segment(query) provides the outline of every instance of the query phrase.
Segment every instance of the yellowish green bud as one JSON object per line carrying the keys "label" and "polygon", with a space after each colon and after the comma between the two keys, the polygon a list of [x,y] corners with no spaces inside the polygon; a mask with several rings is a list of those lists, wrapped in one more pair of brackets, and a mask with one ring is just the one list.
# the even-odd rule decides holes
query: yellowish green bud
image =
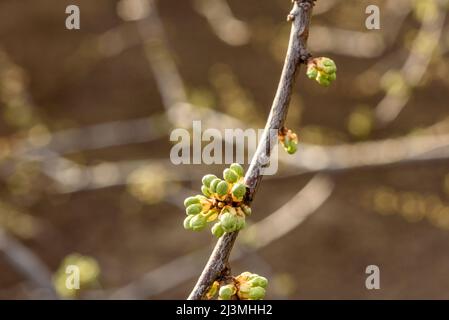
{"label": "yellowish green bud", "polygon": [[242,201],[246,193],[246,185],[245,185],[241,183],[236,183],[231,190],[233,198],[237,201]]}
{"label": "yellowish green bud", "polygon": [[242,204],[241,207],[242,210],[246,216],[250,216],[252,212],[251,208],[248,205]]}
{"label": "yellowish green bud", "polygon": [[207,187],[209,188],[210,187],[210,183],[215,179],[218,178],[214,175],[210,174],[206,175],[202,178],[202,184]]}
{"label": "yellowish green bud", "polygon": [[225,232],[222,227],[221,224],[222,223],[215,223],[211,230],[212,234],[218,238],[220,238]]}
{"label": "yellowish green bud", "polygon": [[266,291],[264,288],[260,287],[254,287],[250,289],[249,294],[249,299],[252,300],[260,300],[264,299]]}
{"label": "yellowish green bud", "polygon": [[237,163],[233,163],[232,165],[231,163],[230,169],[234,171],[239,177],[239,178],[244,176],[244,171],[243,167],[239,164]]}
{"label": "yellowish green bud", "polygon": [[184,205],[186,208],[193,204],[199,204],[200,202],[200,200],[196,197],[189,197],[184,200]]}
{"label": "yellowish green bud", "polygon": [[235,286],[231,284],[223,286],[222,286],[219,291],[219,298],[222,300],[231,300],[232,296],[235,294],[236,290]]}
{"label": "yellowish green bud", "polygon": [[253,287],[259,287],[266,288],[268,284],[268,280],[264,277],[256,275],[256,276],[249,281],[250,285]]}
{"label": "yellowish green bud", "polygon": [[190,230],[191,229],[190,224],[190,220],[195,216],[193,215],[188,215],[184,220],[183,225],[186,230]]}
{"label": "yellowish green bud", "polygon": [[218,185],[222,180],[218,178],[215,179],[211,181],[213,182],[210,183],[210,187],[209,188],[211,192],[212,193],[216,193],[216,188]]}
{"label": "yellowish green bud", "polygon": [[200,231],[204,229],[206,227],[207,223],[207,217],[203,215],[199,214],[197,214],[192,217],[190,221],[190,228],[194,231]]}
{"label": "yellowish green bud", "polygon": [[202,211],[203,207],[201,204],[192,204],[186,208],[186,214],[189,215],[196,215],[200,213]]}
{"label": "yellowish green bud", "polygon": [[238,181],[239,177],[237,173],[234,171],[230,169],[225,169],[223,172],[223,176],[226,182],[230,183],[234,183]]}
{"label": "yellowish green bud", "polygon": [[211,195],[210,189],[206,186],[204,184],[201,188],[202,193],[207,197],[210,197]]}
{"label": "yellowish green bud", "polygon": [[219,218],[223,230],[228,233],[232,232],[236,230],[237,218],[235,214],[231,213],[231,211],[224,209],[220,215]]}
{"label": "yellowish green bud", "polygon": [[220,196],[224,196],[228,193],[229,189],[229,186],[227,182],[226,181],[222,181],[217,185],[216,189],[216,193]]}

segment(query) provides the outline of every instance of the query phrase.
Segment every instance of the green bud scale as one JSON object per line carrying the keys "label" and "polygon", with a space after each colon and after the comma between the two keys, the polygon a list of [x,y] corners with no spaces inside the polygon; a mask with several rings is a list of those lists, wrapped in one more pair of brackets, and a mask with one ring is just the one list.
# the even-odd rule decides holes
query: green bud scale
{"label": "green bud scale", "polygon": [[231,164],[230,169],[234,171],[239,177],[240,178],[244,176],[244,171],[243,167],[240,164],[236,163],[232,163],[234,164]]}

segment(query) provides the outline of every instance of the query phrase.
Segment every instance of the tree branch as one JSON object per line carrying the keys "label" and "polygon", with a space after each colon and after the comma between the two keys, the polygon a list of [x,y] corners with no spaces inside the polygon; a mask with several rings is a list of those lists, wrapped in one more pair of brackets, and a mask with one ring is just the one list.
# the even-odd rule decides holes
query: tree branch
{"label": "tree branch", "polygon": [[[252,160],[248,171],[245,177],[245,182],[249,189],[246,199],[248,203],[252,202],[263,175],[263,170],[270,158],[273,142],[277,140],[277,132],[284,127],[284,125],[297,73],[301,62],[305,62],[309,56],[306,46],[313,7],[315,0],[295,0],[292,10],[288,16],[288,20],[292,21],[292,25],[288,49],[280,81],[267,122],[256,152]],[[188,299],[191,300],[201,300],[205,294],[216,279],[228,269],[228,262],[230,254],[239,232],[234,232],[222,236],[217,243],[204,269]]]}

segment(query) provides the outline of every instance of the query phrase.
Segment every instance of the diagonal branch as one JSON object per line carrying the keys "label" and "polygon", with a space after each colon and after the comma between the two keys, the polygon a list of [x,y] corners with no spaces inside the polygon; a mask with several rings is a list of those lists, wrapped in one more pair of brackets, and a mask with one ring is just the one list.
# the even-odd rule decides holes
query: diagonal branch
{"label": "diagonal branch", "polygon": [[[261,181],[263,176],[263,171],[271,154],[274,144],[273,142],[277,141],[277,132],[284,127],[284,125],[296,77],[300,64],[308,59],[309,55],[306,46],[313,7],[315,0],[294,0],[293,8],[287,19],[292,21],[292,25],[288,49],[280,81],[267,122],[256,152],[252,160],[248,171],[245,177],[245,182],[249,189],[246,200],[249,204],[253,201],[257,188]],[[201,300],[212,284],[221,274],[227,270],[229,257],[235,241],[239,232],[234,232],[222,236],[217,243],[204,269],[188,299],[191,300]]]}

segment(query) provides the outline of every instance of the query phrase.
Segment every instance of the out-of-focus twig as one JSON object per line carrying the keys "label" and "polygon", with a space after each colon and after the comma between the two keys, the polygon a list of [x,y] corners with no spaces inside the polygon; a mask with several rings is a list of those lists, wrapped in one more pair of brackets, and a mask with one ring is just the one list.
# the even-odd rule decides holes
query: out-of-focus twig
{"label": "out-of-focus twig", "polygon": [[39,289],[44,289],[48,298],[57,299],[58,297],[53,287],[51,277],[51,273],[41,260],[29,249],[24,246],[10,235],[8,235],[0,226],[0,251],[9,262],[12,265],[27,279]]}
{"label": "out-of-focus twig", "polygon": [[436,10],[430,9],[425,10],[420,30],[417,34],[410,50],[410,54],[399,72],[399,76],[396,82],[403,82],[401,83],[395,83],[392,88],[388,88],[385,97],[377,104],[375,112],[377,121],[379,126],[384,126],[396,119],[400,113],[410,100],[412,93],[410,91],[420,83],[427,70],[435,51],[439,46],[440,41],[444,26],[445,18],[447,14],[447,9],[443,6],[447,5],[447,0],[439,1],[429,0],[436,8]]}
{"label": "out-of-focus twig", "polygon": [[197,11],[206,18],[210,26],[219,39],[231,46],[240,46],[248,43],[251,33],[247,24],[235,17],[227,1],[228,0],[194,0],[194,6]]}

